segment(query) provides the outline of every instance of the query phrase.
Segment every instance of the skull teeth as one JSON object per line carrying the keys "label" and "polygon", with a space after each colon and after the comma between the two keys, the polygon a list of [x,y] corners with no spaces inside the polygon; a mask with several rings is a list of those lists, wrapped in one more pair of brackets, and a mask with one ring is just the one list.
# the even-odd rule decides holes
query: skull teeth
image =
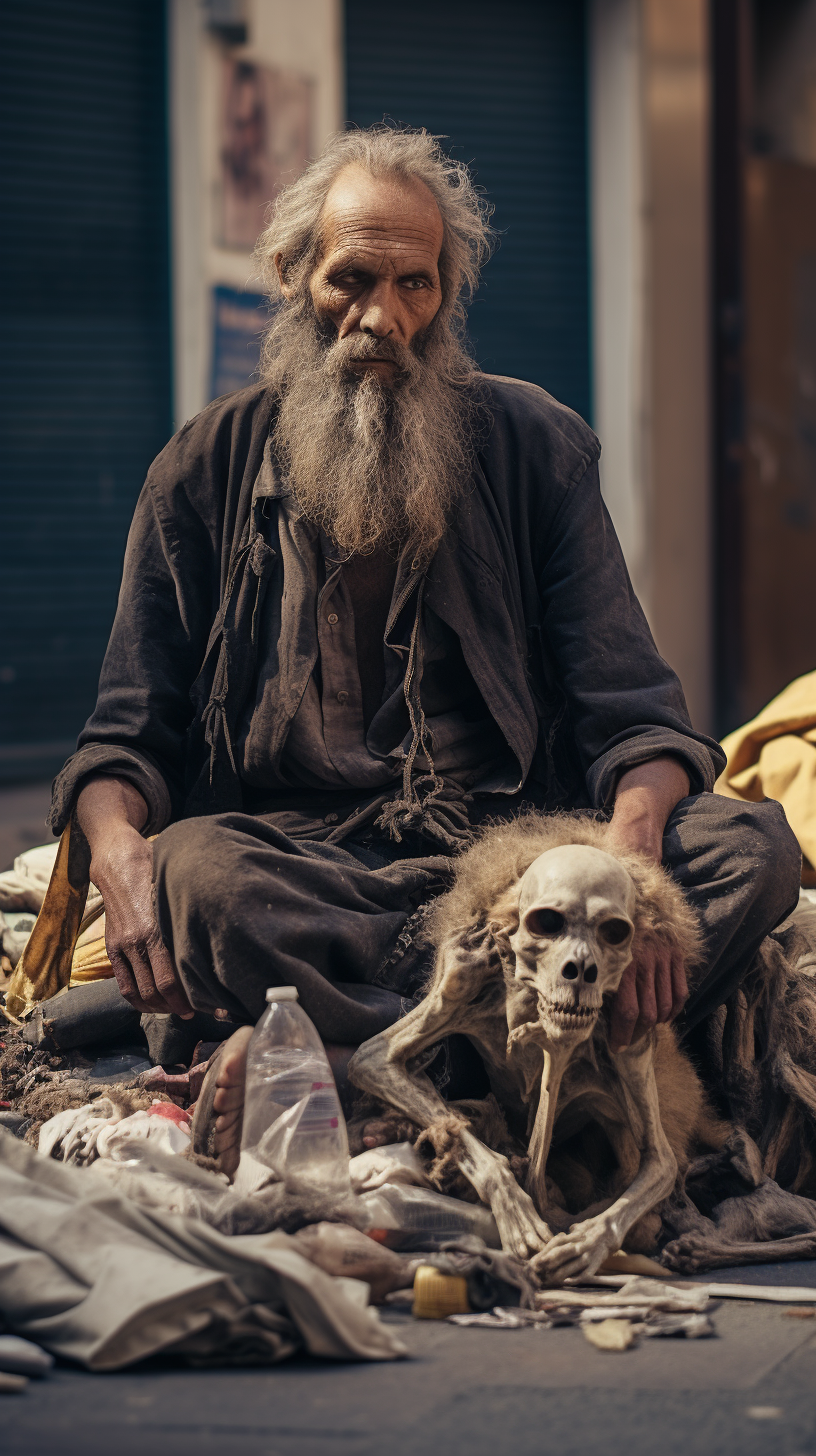
{"label": "skull teeth", "polygon": [[567,1007],[557,1003],[547,1003],[546,1009],[548,1014],[555,1020],[572,1021],[585,1021],[595,1018],[598,1013],[598,1008],[592,1007]]}

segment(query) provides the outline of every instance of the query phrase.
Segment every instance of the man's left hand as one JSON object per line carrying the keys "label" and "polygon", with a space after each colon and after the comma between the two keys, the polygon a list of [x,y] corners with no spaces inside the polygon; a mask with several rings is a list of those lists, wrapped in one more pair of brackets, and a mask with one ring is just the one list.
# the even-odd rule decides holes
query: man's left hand
{"label": "man's left hand", "polygon": [[[624,972],[612,1006],[610,1041],[613,1052],[621,1051],[658,1024],[668,1022],[679,1014],[688,996],[688,987],[682,957],[666,948],[646,947]],[[662,839],[667,820],[678,802],[689,794],[689,777],[677,760],[665,757],[650,761],[623,774],[618,785],[610,833],[614,846],[644,854],[660,863],[662,858]]]}
{"label": "man's left hand", "polygon": [[677,953],[671,954],[667,948],[657,949],[651,946],[644,950],[638,958],[632,962],[624,973],[612,1005],[610,1032],[610,1044],[614,1052],[622,1050],[638,1039],[657,1024],[669,1022],[679,1014],[688,996],[688,988],[683,961]]}

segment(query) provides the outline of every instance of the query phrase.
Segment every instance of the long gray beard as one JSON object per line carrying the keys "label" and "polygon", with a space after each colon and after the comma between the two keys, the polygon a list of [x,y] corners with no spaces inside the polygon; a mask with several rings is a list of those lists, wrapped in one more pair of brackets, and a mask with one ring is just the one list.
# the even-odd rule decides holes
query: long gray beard
{"label": "long gray beard", "polygon": [[[358,334],[342,339],[320,328],[309,298],[281,307],[266,336],[261,377],[279,391],[280,407],[273,442],[304,516],[322,527],[342,550],[365,554],[380,546],[394,550],[408,545],[419,559],[427,562],[438,544],[456,502],[467,489],[475,456],[488,421],[477,369],[446,321],[429,331],[416,349]],[[393,381],[385,382],[373,371],[354,371],[349,361],[374,355],[391,357],[400,369]]]}

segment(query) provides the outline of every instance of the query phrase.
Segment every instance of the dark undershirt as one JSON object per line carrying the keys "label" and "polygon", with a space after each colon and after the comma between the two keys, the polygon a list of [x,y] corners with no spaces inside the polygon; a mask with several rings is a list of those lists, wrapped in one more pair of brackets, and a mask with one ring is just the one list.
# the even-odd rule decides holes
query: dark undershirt
{"label": "dark undershirt", "polygon": [[397,559],[385,550],[377,550],[371,555],[351,557],[343,568],[343,576],[352,600],[354,615],[356,652],[361,685],[364,724],[366,731],[382,702],[385,685],[385,666],[383,640],[392,599],[397,569]]}

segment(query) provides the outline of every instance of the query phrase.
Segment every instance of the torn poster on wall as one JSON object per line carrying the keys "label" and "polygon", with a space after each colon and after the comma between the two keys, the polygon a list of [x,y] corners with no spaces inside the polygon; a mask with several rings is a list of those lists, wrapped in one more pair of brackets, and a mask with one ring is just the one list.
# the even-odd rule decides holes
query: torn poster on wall
{"label": "torn poster on wall", "polygon": [[212,289],[213,325],[212,364],[210,398],[214,399],[247,386],[252,382],[259,362],[262,335],[269,323],[272,311],[269,302],[262,294],[241,291],[224,285],[217,285]]}
{"label": "torn poster on wall", "polygon": [[222,63],[222,104],[220,126],[220,183],[221,203],[216,242],[233,249],[252,250],[263,225],[266,208],[281,188],[300,174],[309,159],[313,144],[315,81],[291,71],[274,69],[226,56]]}

